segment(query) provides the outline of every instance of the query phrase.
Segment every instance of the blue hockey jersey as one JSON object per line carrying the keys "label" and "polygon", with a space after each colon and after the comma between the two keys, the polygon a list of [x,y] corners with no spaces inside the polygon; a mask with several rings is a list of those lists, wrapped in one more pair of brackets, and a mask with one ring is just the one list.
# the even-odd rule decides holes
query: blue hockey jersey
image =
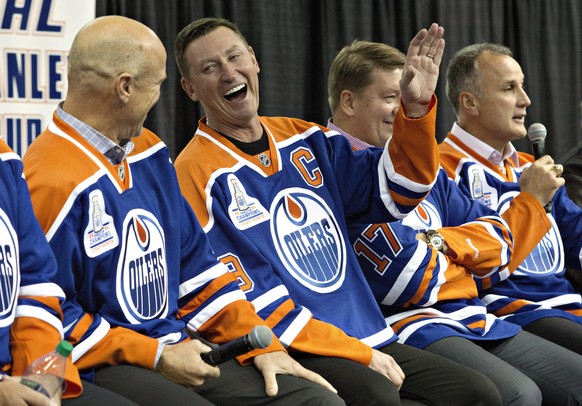
{"label": "blue hockey jersey", "polygon": [[[387,320],[399,337],[400,342],[422,348],[444,337],[458,336],[472,340],[493,340],[511,337],[520,330],[519,326],[504,321],[487,312],[486,306],[478,297],[478,286],[494,284],[510,276],[506,266],[509,262],[513,248],[512,236],[505,222],[493,211],[465,197],[442,169],[435,184],[426,199],[404,219],[398,222],[367,225],[349,225],[350,239],[364,273]],[[416,239],[416,233],[436,229],[445,239],[448,248],[447,255],[432,249],[424,242]]]}
{"label": "blue hockey jersey", "polygon": [[[63,332],[61,304],[65,296],[63,290],[53,282],[56,271],[56,261],[44,236],[32,209],[27,184],[22,174],[23,167],[20,158],[0,139],[0,343],[0,368],[3,373],[21,375],[32,361],[54,349],[63,336]],[[81,392],[81,383],[78,373],[69,358],[65,377],[67,384],[66,396],[74,396]]]}
{"label": "blue hockey jersey", "polygon": [[[25,171],[29,184],[34,208],[58,262],[57,282],[63,287],[67,298],[64,307],[65,336],[75,344],[73,358],[79,369],[93,368],[104,365],[133,364],[152,369],[159,343],[173,344],[188,339],[187,328],[214,342],[221,343],[240,337],[259,324],[265,324],[256,314],[237,285],[235,278],[213,254],[205,234],[188,204],[181,194],[167,148],[153,133],[144,129],[139,137],[134,138],[135,148],[121,164],[114,166],[79,134],[55,114],[48,128],[31,145],[24,156]],[[123,179],[118,176],[123,165]]]}
{"label": "blue hockey jersey", "polygon": [[519,152],[517,166],[507,159],[504,165],[505,173],[472,150],[451,132],[440,146],[442,165],[455,180],[466,195],[501,213],[509,224],[514,236],[516,261],[510,263],[511,277],[483,292],[481,296],[490,312],[520,325],[526,325],[541,318],[551,316],[564,317],[580,323],[582,319],[582,303],[580,294],[576,292],[566,278],[566,267],[581,271],[582,251],[582,209],[567,196],[564,186],[554,196],[552,214],[523,215],[524,193],[520,193],[519,176],[534,160],[531,155]]}
{"label": "blue hockey jersey", "polygon": [[[364,278],[348,240],[346,221],[384,221],[404,216],[423,199],[434,182],[438,164],[432,153],[435,109],[423,120],[407,120],[400,114],[395,123],[395,132],[402,134],[386,150],[353,152],[346,140],[337,133],[315,124],[292,118],[259,118],[269,140],[269,151],[255,156],[247,155],[201,120],[196,135],[175,161],[182,192],[192,205],[216,252],[238,277],[240,285],[260,316],[267,321],[283,344],[300,351],[323,355],[344,357],[369,365],[372,347],[380,347],[396,340],[392,330],[386,323]],[[268,155],[268,160],[260,159],[263,154]]]}

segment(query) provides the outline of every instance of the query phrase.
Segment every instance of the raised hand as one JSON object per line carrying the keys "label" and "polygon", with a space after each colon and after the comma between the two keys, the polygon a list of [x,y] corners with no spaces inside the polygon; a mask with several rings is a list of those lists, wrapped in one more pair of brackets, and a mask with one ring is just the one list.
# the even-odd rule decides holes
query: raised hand
{"label": "raised hand", "polygon": [[400,82],[401,95],[405,114],[413,116],[423,116],[428,110],[428,105],[434,93],[438,79],[439,73],[439,68],[445,46],[445,41],[443,37],[444,32],[444,28],[433,22],[429,29],[421,29],[410,42]]}

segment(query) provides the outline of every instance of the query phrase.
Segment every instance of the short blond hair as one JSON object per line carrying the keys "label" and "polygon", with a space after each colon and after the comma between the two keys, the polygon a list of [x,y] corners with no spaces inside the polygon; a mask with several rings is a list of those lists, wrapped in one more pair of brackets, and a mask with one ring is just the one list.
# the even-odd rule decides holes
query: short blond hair
{"label": "short blond hair", "polygon": [[373,82],[372,74],[377,69],[390,71],[403,68],[405,61],[405,55],[397,49],[386,44],[360,40],[355,40],[353,43],[342,48],[335,58],[330,69],[328,80],[328,101],[332,112],[336,110],[339,104],[341,92],[345,90],[349,90],[353,92],[357,92],[365,88]]}

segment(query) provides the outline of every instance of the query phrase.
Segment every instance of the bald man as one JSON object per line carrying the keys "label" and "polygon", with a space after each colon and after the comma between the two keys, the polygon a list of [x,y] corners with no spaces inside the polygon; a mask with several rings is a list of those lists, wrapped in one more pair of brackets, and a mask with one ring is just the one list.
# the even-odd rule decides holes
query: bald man
{"label": "bald man", "polygon": [[[237,279],[213,254],[204,232],[181,194],[167,148],[157,136],[142,127],[147,114],[159,99],[161,83],[166,79],[166,50],[155,33],[141,23],[120,16],[109,16],[96,19],[81,29],[74,40],[69,57],[68,90],[66,98],[58,107],[47,129],[31,145],[24,158],[25,174],[29,184],[34,209],[58,263],[56,282],[62,287],[67,299],[63,306],[65,337],[74,344],[73,360],[84,378],[140,404],[231,404],[260,405],[275,402],[279,404],[343,404],[330,384],[289,357],[277,339],[267,348],[253,351],[216,367],[202,361],[201,354],[212,349],[197,337],[202,337],[209,343],[222,344],[249,333],[254,326],[265,325],[238,286]],[[244,367],[240,364],[254,364],[256,368]]]}

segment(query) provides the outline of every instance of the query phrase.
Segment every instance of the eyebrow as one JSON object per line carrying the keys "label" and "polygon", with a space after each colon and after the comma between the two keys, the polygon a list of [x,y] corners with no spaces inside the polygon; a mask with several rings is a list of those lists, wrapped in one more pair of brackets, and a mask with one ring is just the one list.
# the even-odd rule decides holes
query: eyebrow
{"label": "eyebrow", "polygon": [[[236,45],[236,44],[226,50],[226,54],[230,54],[232,52],[236,50],[240,50],[240,45]],[[217,59],[213,57],[214,58],[206,58],[199,61],[200,64],[204,64],[206,63],[213,62]]]}

